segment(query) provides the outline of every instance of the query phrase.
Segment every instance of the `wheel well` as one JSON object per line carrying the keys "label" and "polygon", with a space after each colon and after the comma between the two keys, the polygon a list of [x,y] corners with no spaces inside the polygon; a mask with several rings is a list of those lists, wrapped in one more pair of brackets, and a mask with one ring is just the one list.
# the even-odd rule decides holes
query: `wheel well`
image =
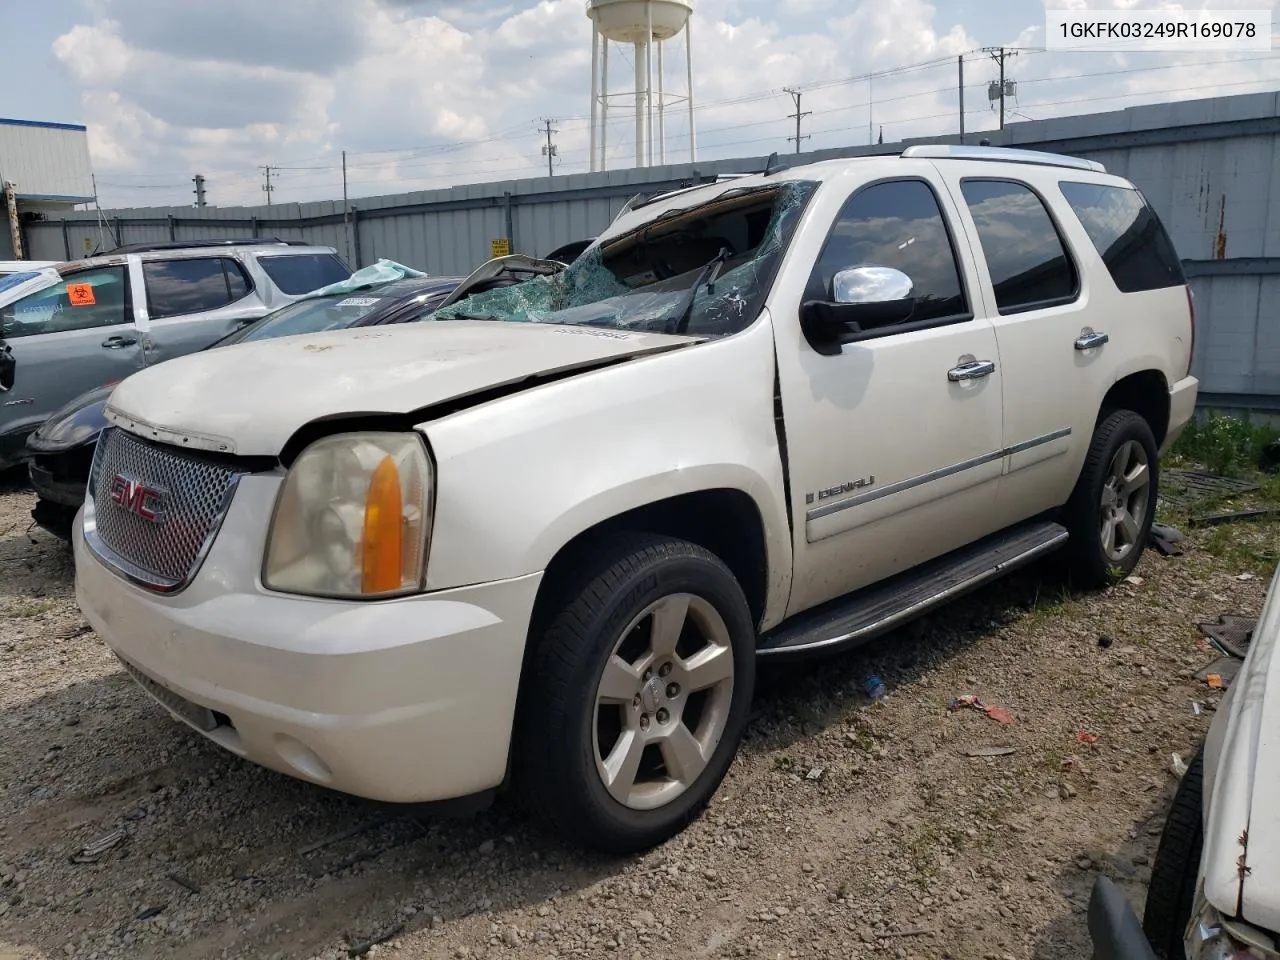
{"label": "wheel well", "polygon": [[604,521],[580,533],[561,548],[548,566],[536,607],[543,608],[564,571],[576,565],[572,561],[600,537],[623,531],[645,532],[689,541],[713,553],[723,561],[741,585],[753,618],[757,622],[762,618],[766,601],[768,569],[762,517],[754,501],[745,493],[732,489],[712,489],[678,496],[644,505]]}
{"label": "wheel well", "polygon": [[1097,422],[1101,423],[1112,412],[1122,409],[1131,410],[1144,418],[1154,434],[1157,447],[1162,445],[1167,434],[1170,414],[1168,385],[1164,376],[1156,370],[1146,370],[1126,376],[1114,384],[1103,399]]}

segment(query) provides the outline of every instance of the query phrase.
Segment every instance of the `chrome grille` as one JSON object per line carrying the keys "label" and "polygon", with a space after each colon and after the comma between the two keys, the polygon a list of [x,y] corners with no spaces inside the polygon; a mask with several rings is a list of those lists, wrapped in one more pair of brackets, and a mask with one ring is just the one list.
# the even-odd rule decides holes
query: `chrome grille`
{"label": "chrome grille", "polygon": [[[90,483],[92,506],[86,512],[85,539],[104,561],[145,586],[169,592],[185,584],[195,573],[221,523],[240,473],[228,466],[198,458],[178,450],[140,440],[116,427],[102,432],[95,453]],[[119,494],[124,489],[148,491],[146,501]]]}

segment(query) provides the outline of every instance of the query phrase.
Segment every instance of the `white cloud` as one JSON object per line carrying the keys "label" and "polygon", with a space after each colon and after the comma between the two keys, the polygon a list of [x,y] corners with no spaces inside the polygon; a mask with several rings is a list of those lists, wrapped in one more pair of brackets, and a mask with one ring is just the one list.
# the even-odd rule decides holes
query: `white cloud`
{"label": "white cloud", "polygon": [[[348,181],[354,196],[544,173],[540,117],[556,118],[559,173],[586,171],[591,31],[580,0],[514,0],[484,4],[451,0],[226,0],[195,15],[189,5],[150,0],[92,0],[82,21],[53,42],[55,56],[81,89],[103,201],[118,204],[186,203],[194,171],[208,176],[210,201],[223,205],[261,201],[261,164],[278,165],[276,202],[329,198],[341,194],[340,151],[348,150]],[[883,127],[886,140],[956,130],[956,56],[988,43],[1030,45],[1043,41],[1044,8],[1082,0],[1011,0],[1006,7],[964,0],[698,0],[693,31],[700,157],[760,155],[793,148],[793,103],[782,87],[803,86],[805,148],[865,143]],[[1280,60],[1193,51],[1186,54],[1093,54],[1023,53],[1007,62],[1009,76],[1019,81],[1017,102],[1008,104],[1013,119],[1115,109],[1140,101],[1226,94],[1280,85]],[[610,167],[633,162],[630,48],[611,48]],[[985,94],[995,65],[976,53],[966,63],[968,130],[994,125]],[[669,162],[688,159],[688,113],[681,103],[669,110],[666,127]],[[684,95],[683,37],[667,46],[667,95]],[[1157,0],[1088,0],[1092,9],[1159,6]],[[848,79],[922,62],[926,66],[873,80]],[[1230,0],[1240,9],[1266,0]]]}

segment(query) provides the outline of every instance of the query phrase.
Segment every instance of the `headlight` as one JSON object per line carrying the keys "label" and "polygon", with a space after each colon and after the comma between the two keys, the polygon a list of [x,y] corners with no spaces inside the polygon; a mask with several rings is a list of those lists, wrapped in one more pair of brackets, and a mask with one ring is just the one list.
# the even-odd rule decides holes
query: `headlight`
{"label": "headlight", "polygon": [[292,465],[279,497],[269,536],[263,575],[264,586],[283,592],[321,596],[386,597],[422,589],[432,496],[432,472],[423,441],[416,434],[388,433],[358,433],[328,437],[309,446]]}

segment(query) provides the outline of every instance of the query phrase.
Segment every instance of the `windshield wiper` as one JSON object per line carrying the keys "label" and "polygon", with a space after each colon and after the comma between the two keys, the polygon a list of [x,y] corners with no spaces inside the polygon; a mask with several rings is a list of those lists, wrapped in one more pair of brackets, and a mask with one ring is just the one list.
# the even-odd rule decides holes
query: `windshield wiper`
{"label": "windshield wiper", "polygon": [[668,322],[668,332],[679,335],[684,334],[691,319],[693,305],[700,287],[713,283],[723,265],[731,255],[728,247],[722,247],[715,257],[704,266],[698,277],[673,310]]}
{"label": "windshield wiper", "polygon": [[[463,313],[456,313],[441,319],[447,320],[482,321],[499,321],[498,317],[494,315],[468,314]],[[432,313],[428,318],[435,316]]]}

